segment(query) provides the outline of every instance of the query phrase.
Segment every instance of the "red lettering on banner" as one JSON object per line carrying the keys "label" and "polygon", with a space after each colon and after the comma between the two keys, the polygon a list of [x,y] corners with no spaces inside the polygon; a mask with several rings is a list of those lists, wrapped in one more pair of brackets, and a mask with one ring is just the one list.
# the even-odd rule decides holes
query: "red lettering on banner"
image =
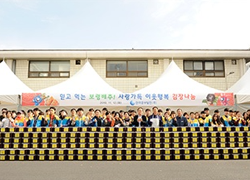
{"label": "red lettering on banner", "polygon": [[191,95],[191,100],[195,100],[196,98],[196,96],[192,94]]}
{"label": "red lettering on banner", "polygon": [[173,100],[177,100],[177,94],[173,94]]}
{"label": "red lettering on banner", "polygon": [[188,94],[184,94],[184,98],[189,99],[190,99],[190,95]]}
{"label": "red lettering on banner", "polygon": [[182,100],[183,100],[183,94],[178,94],[179,99]]}

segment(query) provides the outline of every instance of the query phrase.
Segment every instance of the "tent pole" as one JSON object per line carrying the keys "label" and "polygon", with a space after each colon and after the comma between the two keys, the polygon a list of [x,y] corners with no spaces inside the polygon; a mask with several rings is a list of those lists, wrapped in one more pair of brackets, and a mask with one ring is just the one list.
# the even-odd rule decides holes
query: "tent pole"
{"label": "tent pole", "polygon": [[18,101],[17,110],[20,111],[21,109],[21,95],[18,95]]}
{"label": "tent pole", "polygon": [[235,93],[234,98],[234,108],[237,112],[238,109],[237,104],[237,97]]}

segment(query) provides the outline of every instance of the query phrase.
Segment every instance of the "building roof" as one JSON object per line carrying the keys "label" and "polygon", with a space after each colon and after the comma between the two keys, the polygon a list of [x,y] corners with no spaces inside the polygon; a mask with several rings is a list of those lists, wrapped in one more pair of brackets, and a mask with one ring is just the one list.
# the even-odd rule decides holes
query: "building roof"
{"label": "building roof", "polygon": [[0,59],[49,59],[47,58],[56,59],[87,59],[85,58],[94,59],[114,59],[121,58],[119,59],[129,58],[140,59],[138,58],[151,59],[156,59],[154,58],[163,59],[171,59],[172,57],[176,59],[181,58],[179,59],[191,58],[195,59],[196,58],[214,58],[221,59],[232,58],[236,59],[245,58],[250,58],[250,49],[6,49],[4,50],[0,50]]}

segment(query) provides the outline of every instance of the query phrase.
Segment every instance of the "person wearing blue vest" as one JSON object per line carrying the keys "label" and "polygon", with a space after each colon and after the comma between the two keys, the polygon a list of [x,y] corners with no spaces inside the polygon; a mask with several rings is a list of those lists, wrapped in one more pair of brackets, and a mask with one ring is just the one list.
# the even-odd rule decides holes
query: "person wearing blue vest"
{"label": "person wearing blue vest", "polygon": [[177,119],[176,118],[176,112],[175,111],[171,111],[169,125],[169,127],[175,127],[176,124],[174,123]]}
{"label": "person wearing blue vest", "polygon": [[54,107],[50,107],[49,109],[50,113],[48,117],[46,117],[47,124],[46,127],[60,127],[60,119],[56,114],[56,108]]}
{"label": "person wearing blue vest", "polygon": [[68,127],[70,124],[70,117],[66,116],[68,115],[66,109],[65,111],[64,109],[59,112],[60,123],[60,127]]}
{"label": "person wearing blue vest", "polygon": [[209,113],[209,108],[204,108],[204,111],[206,115],[206,119],[204,124],[204,128],[205,127],[211,126],[212,118],[212,117]]}
{"label": "person wearing blue vest", "polygon": [[28,116],[26,121],[27,125],[27,127],[33,127],[34,121],[33,110],[31,109],[30,108],[27,112]]}
{"label": "person wearing blue vest", "polygon": [[224,109],[224,114],[221,118],[221,121],[224,125],[225,126],[227,127],[235,125],[234,124],[234,123],[231,116],[229,116],[229,109],[227,108]]}
{"label": "person wearing blue vest", "polygon": [[199,123],[199,119],[195,118],[195,114],[196,113],[192,112],[190,113],[190,117],[188,121],[190,127],[199,127],[200,126]]}
{"label": "person wearing blue vest", "polygon": [[31,125],[31,127],[39,127],[46,126],[47,124],[47,122],[45,120],[44,113],[38,108],[34,108],[33,111],[34,116],[33,117],[34,121],[33,122]]}
{"label": "person wearing blue vest", "polygon": [[71,126],[79,127],[83,127],[87,125],[88,123],[86,119],[86,115],[85,117],[83,108],[78,108],[76,112],[77,112],[77,116],[73,119],[71,119]]}
{"label": "person wearing blue vest", "polygon": [[40,114],[40,110],[37,108],[32,109],[34,110],[29,109],[27,112],[28,116],[27,121],[27,127],[41,127],[43,123],[44,125],[45,121],[45,120],[43,116],[41,115]]}
{"label": "person wearing blue vest", "polygon": [[200,126],[204,126],[207,119],[206,120],[206,115],[204,111],[201,111],[200,114],[199,122]]}
{"label": "person wearing blue vest", "polygon": [[104,120],[101,116],[101,111],[98,109],[95,110],[95,115],[89,122],[89,126],[91,126],[98,127],[96,126],[100,127],[104,125]]}

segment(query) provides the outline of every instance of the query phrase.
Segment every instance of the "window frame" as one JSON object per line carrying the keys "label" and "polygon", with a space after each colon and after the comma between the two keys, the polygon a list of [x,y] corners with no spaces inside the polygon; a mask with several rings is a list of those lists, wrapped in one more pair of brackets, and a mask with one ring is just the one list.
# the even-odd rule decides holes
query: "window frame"
{"label": "window frame", "polygon": [[[183,71],[185,74],[188,73],[192,73],[194,74],[195,72],[199,72],[203,75],[199,76],[194,76],[196,75],[191,76],[187,74],[189,77],[196,78],[224,78],[225,76],[225,65],[224,60],[193,60],[185,59],[187,60],[183,60]],[[205,66],[206,62],[213,62],[214,70],[205,70]],[[194,62],[202,62],[202,70],[194,70]],[[185,70],[185,62],[189,62],[188,61],[192,62],[193,70]],[[215,62],[222,62],[223,68],[223,70],[215,70]],[[214,76],[208,76],[204,75],[207,73],[214,73]],[[215,75],[216,72],[223,73],[223,75],[221,76]]]}
{"label": "window frame", "polygon": [[[148,60],[120,60],[115,59],[111,60],[106,60],[106,78],[148,78]],[[129,61],[145,61],[147,65],[147,70],[145,71],[129,71],[128,68]],[[112,61],[110,62],[115,61],[125,61],[126,63],[126,70],[124,71],[108,71],[108,62]],[[146,73],[146,76],[128,76],[128,73]],[[124,73],[127,75],[125,76],[108,76],[108,73]]]}
{"label": "window frame", "polygon": [[[69,66],[70,64],[70,60],[29,60],[28,74],[28,78],[69,78],[70,76],[70,70],[68,71],[51,71],[51,62],[60,61],[69,61]],[[49,71],[30,71],[30,66],[31,62],[41,62],[41,61],[45,62],[49,62]],[[48,76],[39,76],[41,73],[48,73]],[[68,73],[68,76],[60,76],[60,73]],[[51,76],[52,73],[59,73],[59,76]],[[38,73],[38,75],[38,76],[32,76],[31,77],[31,73]]]}

